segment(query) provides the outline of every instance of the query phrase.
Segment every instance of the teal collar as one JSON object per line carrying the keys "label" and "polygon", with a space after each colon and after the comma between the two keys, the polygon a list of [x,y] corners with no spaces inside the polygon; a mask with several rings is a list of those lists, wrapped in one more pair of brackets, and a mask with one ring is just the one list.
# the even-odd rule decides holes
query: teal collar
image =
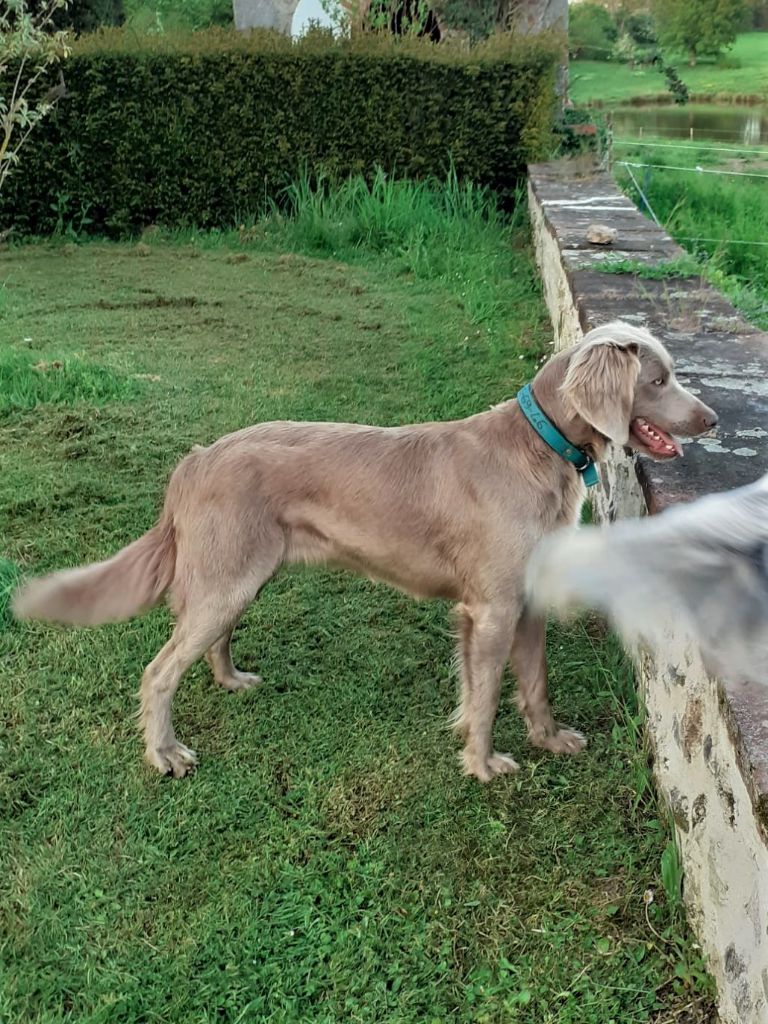
{"label": "teal collar", "polygon": [[517,399],[522,412],[535,431],[548,446],[573,465],[582,477],[586,486],[590,488],[599,482],[595,461],[581,449],[569,442],[550,421],[535,400],[530,383],[518,392]]}

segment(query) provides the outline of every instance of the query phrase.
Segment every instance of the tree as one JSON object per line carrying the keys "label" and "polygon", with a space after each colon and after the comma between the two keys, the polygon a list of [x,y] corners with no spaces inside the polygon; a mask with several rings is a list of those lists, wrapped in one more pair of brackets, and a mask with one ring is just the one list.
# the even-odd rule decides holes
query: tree
{"label": "tree", "polygon": [[[52,25],[58,30],[71,29],[78,33],[92,32],[102,26],[111,26],[123,24],[124,19],[123,0],[69,0],[54,13]],[[26,7],[33,16],[40,16],[50,5],[48,0],[27,0]],[[1,7],[4,0],[0,0]]]}
{"label": "tree", "polygon": [[62,27],[72,27],[76,32],[80,33],[93,31],[102,26],[111,26],[123,24],[124,19],[123,0],[70,0],[66,17],[61,18],[60,23]]}
{"label": "tree", "polygon": [[[522,35],[534,35],[551,30],[565,35],[568,24],[568,0],[320,0],[322,8],[343,26],[384,27],[380,13],[381,9],[403,11],[400,22],[412,27],[428,24],[430,11],[437,27],[466,33],[473,41],[487,37],[495,31],[511,30]],[[234,0],[235,6],[252,6],[266,9],[286,4],[296,6],[296,0]]]}
{"label": "tree", "polygon": [[76,32],[92,32],[104,25],[122,25],[125,19],[125,15],[123,11],[123,0],[71,0],[70,7],[70,16],[68,20]]}
{"label": "tree", "polygon": [[506,20],[509,27],[522,35],[537,35],[544,32],[553,31],[568,33],[568,0],[508,0],[503,6],[507,8]]}
{"label": "tree", "polygon": [[[233,0],[123,0],[89,0],[90,4],[106,2],[124,9],[124,16],[131,26],[141,32],[150,27],[174,30],[178,28],[198,30],[216,25],[228,26],[233,24]],[[261,0],[260,7],[273,6]],[[238,7],[242,8],[250,6],[241,2]],[[255,6],[252,0],[250,7]],[[290,16],[287,31],[290,27]]]}
{"label": "tree", "polygon": [[548,32],[559,34],[562,38],[561,61],[557,69],[555,87],[559,108],[563,106],[567,100],[568,86],[568,57],[567,38],[569,22],[568,0],[507,0],[508,14],[506,23],[515,33],[533,36]]}
{"label": "tree", "polygon": [[746,10],[744,19],[741,27],[741,31],[764,30],[768,29],[768,0],[746,0]]}
{"label": "tree", "polygon": [[368,24],[375,30],[391,32],[396,35],[410,35],[418,37],[426,37],[435,42],[440,41],[441,35],[435,12],[431,9],[428,0],[371,0],[367,16]]}
{"label": "tree", "polygon": [[466,31],[473,40],[486,37],[496,30],[511,31],[519,35],[533,36],[547,32],[558,33],[563,38],[562,62],[558,70],[556,88],[560,101],[564,100],[567,90],[567,64],[568,0],[435,0],[436,9],[446,28]]}
{"label": "tree", "polygon": [[503,15],[504,5],[496,0],[438,0],[437,9],[445,25],[455,31],[466,33],[472,42],[485,38],[491,34],[499,23]]}
{"label": "tree", "polygon": [[654,0],[653,9],[662,45],[668,48],[686,52],[691,66],[695,65],[699,55],[714,55],[733,43],[742,24],[747,10],[747,0]]}
{"label": "tree", "polygon": [[606,8],[595,3],[588,2],[575,5],[570,13],[569,34],[569,50],[571,55],[576,58],[607,61],[611,58],[613,46],[618,36],[616,24]]}
{"label": "tree", "polygon": [[11,171],[19,161],[19,152],[34,128],[45,118],[64,91],[62,77],[58,86],[51,87],[51,71],[69,55],[68,33],[55,27],[56,17],[67,9],[69,0],[48,0],[33,6],[22,0],[3,0],[0,9],[0,190]]}

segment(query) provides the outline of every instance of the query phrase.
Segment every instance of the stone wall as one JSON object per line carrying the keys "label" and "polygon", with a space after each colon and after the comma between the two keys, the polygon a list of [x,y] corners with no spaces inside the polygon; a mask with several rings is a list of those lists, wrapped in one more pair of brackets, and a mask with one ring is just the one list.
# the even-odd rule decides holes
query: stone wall
{"label": "stone wall", "polygon": [[[654,513],[674,503],[753,482],[768,469],[768,336],[745,323],[724,297],[697,279],[652,280],[601,273],[596,266],[611,254],[653,264],[682,254],[677,244],[642,215],[605,173],[578,171],[576,164],[533,165],[529,170],[529,198],[536,252],[558,349],[572,344],[591,328],[618,318],[650,328],[672,351],[681,381],[719,412],[718,435],[687,442],[684,459],[663,465],[614,449],[594,502],[598,520]],[[718,985],[720,1014],[724,1024],[768,1024],[768,686],[740,686],[708,676],[695,652],[686,647],[671,625],[665,646],[639,664],[640,685],[646,705],[657,785],[672,811],[685,869],[684,893],[691,922]],[[609,247],[590,245],[584,234],[593,221],[617,227],[618,239]]]}

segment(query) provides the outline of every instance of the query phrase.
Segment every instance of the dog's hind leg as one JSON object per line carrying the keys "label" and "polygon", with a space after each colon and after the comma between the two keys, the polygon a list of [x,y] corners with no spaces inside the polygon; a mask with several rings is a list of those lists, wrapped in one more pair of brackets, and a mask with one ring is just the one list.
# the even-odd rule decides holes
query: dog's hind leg
{"label": "dog's hind leg", "polygon": [[206,619],[198,610],[195,621],[184,620],[178,624],[172,637],[144,671],[140,692],[141,703],[140,716],[145,738],[145,759],[162,774],[171,774],[178,779],[192,770],[197,762],[197,754],[177,740],[172,723],[171,710],[172,699],[184,673],[205,651],[213,639],[220,635],[222,623],[214,617]]}
{"label": "dog's hind leg", "polygon": [[546,652],[545,648],[546,620],[526,609],[522,614],[518,623],[511,649],[511,665],[517,676],[518,684],[517,704],[527,726],[529,740],[534,746],[557,753],[576,754],[586,745],[586,739],[581,733],[560,726],[553,718],[548,696]]}
{"label": "dog's hind leg", "polygon": [[215,642],[207,651],[205,657],[212,671],[215,681],[227,690],[236,691],[248,689],[260,684],[262,680],[259,675],[239,671],[233,663],[231,651],[231,640],[233,631],[231,628]]}
{"label": "dog's hind leg", "polygon": [[171,702],[184,672],[209,649],[215,648],[219,670],[228,666],[222,663],[222,645],[227,653],[231,632],[245,609],[272,575],[282,559],[284,545],[281,533],[257,536],[258,553],[248,558],[248,551],[209,542],[212,534],[208,533],[208,544],[189,544],[195,556],[177,562],[177,576],[172,587],[173,603],[179,617],[172,637],[146,669],[141,684],[141,716],[146,746],[145,759],[162,773],[181,777],[187,774],[197,762],[197,754],[176,740],[171,717]]}

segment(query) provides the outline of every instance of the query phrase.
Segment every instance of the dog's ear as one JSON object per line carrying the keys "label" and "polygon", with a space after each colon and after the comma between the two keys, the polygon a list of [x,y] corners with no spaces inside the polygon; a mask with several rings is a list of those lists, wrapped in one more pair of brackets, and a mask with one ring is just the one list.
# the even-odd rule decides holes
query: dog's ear
{"label": "dog's ear", "polygon": [[560,390],[566,405],[602,434],[618,445],[627,444],[635,389],[640,370],[637,343],[606,340],[589,343],[576,349],[569,363]]}

